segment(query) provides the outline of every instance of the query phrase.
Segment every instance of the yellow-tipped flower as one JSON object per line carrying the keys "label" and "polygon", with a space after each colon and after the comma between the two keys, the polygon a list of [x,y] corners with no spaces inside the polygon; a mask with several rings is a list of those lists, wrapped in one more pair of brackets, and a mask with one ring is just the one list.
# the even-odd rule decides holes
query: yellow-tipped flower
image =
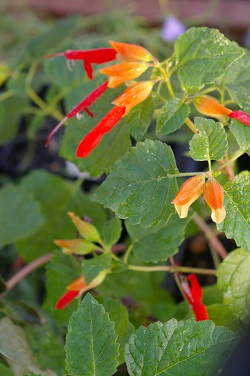
{"label": "yellow-tipped flower", "polygon": [[110,76],[109,82],[108,83],[108,87],[110,88],[114,88],[127,81],[129,81],[137,78],[147,70],[150,65],[144,61],[140,62],[141,61],[133,62],[129,61],[124,63],[118,64],[101,69],[100,72],[105,75]]}
{"label": "yellow-tipped flower", "polygon": [[154,84],[154,81],[142,81],[144,82],[139,82],[126,89],[119,97],[115,99],[112,103],[117,106],[126,108],[125,115],[135,106],[145,100],[150,94]]}
{"label": "yellow-tipped flower", "polygon": [[178,192],[176,196],[172,202],[175,206],[175,208],[180,218],[185,218],[188,214],[188,210],[191,204],[195,201],[201,196],[203,192],[203,188],[205,181],[205,177],[202,175],[197,175],[185,181]]}
{"label": "yellow-tipped flower", "polygon": [[204,115],[217,118],[223,116],[229,116],[229,114],[233,111],[223,106],[217,101],[213,98],[209,96],[202,96],[194,99],[194,103],[198,111]]}
{"label": "yellow-tipped flower", "polygon": [[220,223],[225,219],[226,215],[226,211],[223,205],[224,195],[224,191],[222,187],[218,182],[213,179],[211,179],[206,182],[204,186],[204,198],[206,202],[212,211],[211,216],[212,220],[216,223]]}
{"label": "yellow-tipped flower", "polygon": [[142,61],[149,62],[156,59],[151,55],[151,53],[144,48],[138,45],[134,44],[129,44],[120,42],[110,41],[110,44],[113,49],[119,54],[120,54],[126,58],[132,60],[137,60]]}

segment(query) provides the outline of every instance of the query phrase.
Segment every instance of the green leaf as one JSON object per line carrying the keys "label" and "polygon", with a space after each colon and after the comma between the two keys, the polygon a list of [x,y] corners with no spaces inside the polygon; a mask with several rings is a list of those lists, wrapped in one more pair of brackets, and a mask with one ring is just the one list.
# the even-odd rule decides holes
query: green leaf
{"label": "green leaf", "polygon": [[146,228],[144,228],[139,225],[134,225],[126,224],[126,228],[132,240],[133,250],[134,253],[137,258],[138,259],[145,262],[151,262],[166,261],[168,257],[174,255],[178,250],[178,246],[184,241],[185,228],[188,222],[188,219],[180,220],[176,214],[170,217],[167,223],[161,222],[157,227],[153,226]]}
{"label": "green leaf", "polygon": [[175,44],[175,54],[178,78],[185,89],[192,92],[195,92],[202,88],[204,85],[213,83],[218,78],[222,76],[227,68],[236,60],[244,55],[244,50],[238,46],[236,42],[232,42],[217,30],[212,28],[202,27],[197,28],[193,27],[179,37]]}
{"label": "green leaf", "polygon": [[[229,128],[235,137],[239,146],[242,150],[245,150],[248,154],[250,157],[250,127],[237,121],[237,120],[232,119]],[[244,108],[245,113],[250,113],[250,107],[249,102]]]}
{"label": "green leaf", "polygon": [[50,262],[47,267],[46,276],[46,288],[47,294],[43,305],[45,310],[52,314],[55,319],[62,325],[67,324],[70,317],[73,311],[77,308],[78,304],[77,300],[75,300],[70,304],[62,310],[56,310],[55,305],[57,301],[66,291],[66,287],[81,275],[80,267],[73,256],[69,255],[64,255],[61,251],[57,251],[53,256]]}
{"label": "green leaf", "polygon": [[238,246],[244,249],[249,250],[250,238],[250,220],[249,216],[250,210],[250,173],[246,171],[236,176],[233,180],[227,183],[224,187],[224,206],[226,210],[227,214],[225,219],[222,223],[217,226],[219,230],[224,232],[228,238],[233,238]]}
{"label": "green leaf", "polygon": [[19,73],[21,74],[14,75],[8,82],[7,87],[8,89],[13,91],[15,94],[16,95],[21,97],[24,98],[26,97],[26,83],[27,75],[24,73]]}
{"label": "green leaf", "polygon": [[228,145],[227,136],[224,129],[221,124],[210,119],[200,118],[202,117],[196,117],[194,121],[195,127],[199,133],[194,135],[192,139],[189,143],[190,149],[190,154],[193,159],[198,161],[213,160],[218,160],[222,159],[225,155],[227,151]]}
{"label": "green leaf", "polygon": [[10,244],[20,239],[29,237],[39,229],[40,229],[44,222],[44,217],[41,211],[41,208],[38,201],[33,198],[31,193],[25,191],[26,190],[19,186],[7,185],[0,192],[0,246]]}
{"label": "green leaf", "polygon": [[233,101],[237,103],[241,107],[245,105],[245,103],[249,101],[250,93],[250,79],[249,75],[250,65],[250,52],[247,51],[245,55],[240,59],[236,60],[226,71],[222,82],[228,91],[230,96]]}
{"label": "green leaf", "polygon": [[134,326],[130,323],[127,309],[118,301],[114,299],[108,297],[104,297],[101,301],[103,305],[106,312],[108,312],[110,320],[115,323],[115,331],[118,336],[117,341],[120,346],[119,348],[120,354],[118,359],[120,364],[124,362],[124,349],[125,345],[128,341],[130,336],[134,333]]}
{"label": "green leaf", "polygon": [[80,190],[77,182],[73,183],[44,171],[34,171],[22,180],[20,187],[28,193],[33,194],[34,198],[40,203],[45,221],[44,225],[34,235],[19,241],[16,244],[18,251],[26,261],[30,261],[46,253],[54,250],[55,246],[53,240],[62,238],[71,239],[76,237],[76,230],[71,221],[66,214],[69,211],[74,211],[78,216],[86,215],[93,219],[94,225],[97,219],[99,223],[98,213],[104,220],[103,210],[96,206],[90,205],[87,197]]}
{"label": "green leaf", "polygon": [[3,356],[15,375],[16,376],[22,376],[27,370],[44,376],[56,376],[53,371],[41,371],[38,366],[37,362],[33,355],[26,338],[25,333],[20,327],[12,323],[13,322],[6,317],[0,321],[0,352],[2,356]]}
{"label": "green leaf", "polygon": [[78,25],[78,18],[75,16],[57,21],[56,21],[50,29],[35,37],[30,40],[27,45],[27,51],[33,59],[42,57],[44,55],[51,49],[56,48],[65,41],[65,39],[71,35],[76,29]]}
{"label": "green leaf", "polygon": [[146,327],[140,327],[134,335],[133,334],[125,348],[125,354],[126,362],[130,376],[134,375],[149,376],[163,375],[161,376],[174,375],[198,376],[215,375],[219,374],[219,370],[234,346],[237,335],[226,328],[222,327],[215,327],[212,321],[205,321],[195,322],[193,319],[185,321],[178,321],[173,319],[164,324],[157,322]]}
{"label": "green leaf", "polygon": [[108,246],[112,246],[112,245],[116,244],[119,239],[121,235],[122,230],[122,226],[121,221],[117,218],[114,217],[114,218],[107,221],[104,224],[100,230],[100,233],[102,241]]}
{"label": "green leaf", "polygon": [[206,306],[209,317],[209,319],[213,321],[216,326],[224,326],[233,331],[238,331],[238,324],[234,314],[233,313],[229,311],[227,306],[222,304],[213,304],[213,305]]}
{"label": "green leaf", "polygon": [[249,273],[250,263],[250,255],[246,252],[239,248],[238,250],[231,252],[223,261],[220,265],[217,271],[218,282],[218,286],[222,291],[224,295],[224,304],[229,308],[232,313],[243,320],[249,316],[250,310],[250,301],[249,297],[250,291],[250,277]]}
{"label": "green leaf", "polygon": [[60,336],[58,332],[54,334],[54,328],[47,323],[43,323],[43,325],[25,325],[25,332],[27,340],[30,346],[33,350],[33,352],[40,366],[44,369],[50,369],[54,371],[58,375],[63,375],[64,369],[64,361],[65,355],[63,345],[64,347],[64,336]]}
{"label": "green leaf", "polygon": [[[168,320],[172,317],[175,306],[173,299],[169,292],[165,289],[162,286],[166,277],[166,272],[148,273],[140,273],[137,271],[125,270],[123,273],[109,274],[105,279],[101,285],[97,287],[97,291],[104,296],[111,296],[122,300],[123,302],[128,308],[131,313],[131,318],[136,326],[144,324],[148,321],[148,316],[156,318],[164,321]],[[125,304],[127,300],[129,304]],[[130,260],[134,258],[131,257]]]}
{"label": "green leaf", "polygon": [[12,138],[16,136],[17,131],[21,114],[23,114],[27,104],[27,98],[18,97],[14,96],[0,102],[0,144],[2,145],[7,142]]}
{"label": "green leaf", "polygon": [[14,373],[10,370],[12,369],[8,368],[2,364],[0,364],[0,374],[6,376],[14,376]]}
{"label": "green leaf", "polygon": [[110,266],[112,259],[111,253],[109,252],[96,257],[89,259],[84,259],[81,264],[81,270],[86,282],[86,284],[88,284],[102,271],[106,269]]}
{"label": "green leaf", "polygon": [[140,141],[142,139],[146,132],[151,122],[153,116],[154,110],[154,104],[153,99],[149,96],[146,100],[139,104],[134,107],[128,114],[124,119],[125,123],[129,126],[131,134],[135,139],[136,141]]}
{"label": "green leaf", "polygon": [[181,127],[188,116],[190,112],[190,109],[188,105],[184,104],[180,98],[173,98],[168,101],[162,108],[157,118],[156,127],[157,133],[163,134],[167,134],[172,133]]}
{"label": "green leaf", "polygon": [[119,354],[118,349],[119,346],[116,342],[117,336],[114,329],[114,323],[109,318],[102,305],[97,303],[97,301],[88,293],[80,305],[77,311],[72,316],[69,323],[68,332],[66,339],[66,344],[65,348],[66,354],[66,367],[68,372],[73,376],[111,376],[116,372],[116,368],[118,364],[117,358]]}
{"label": "green leaf", "polygon": [[124,218],[128,218],[130,224],[140,224],[145,227],[152,225],[156,225],[161,221],[167,221],[174,212],[174,208],[171,202],[177,190],[177,184],[176,179],[173,175],[178,174],[173,152],[169,146],[158,141],[146,140],[145,143],[140,142],[120,159],[116,164],[104,183],[99,187],[93,196],[94,200],[108,207],[115,212],[117,217]]}

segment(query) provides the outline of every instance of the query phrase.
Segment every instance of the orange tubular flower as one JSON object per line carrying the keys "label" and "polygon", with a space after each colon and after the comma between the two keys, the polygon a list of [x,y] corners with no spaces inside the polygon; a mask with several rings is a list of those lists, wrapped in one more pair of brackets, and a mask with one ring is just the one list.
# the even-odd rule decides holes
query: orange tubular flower
{"label": "orange tubular flower", "polygon": [[150,65],[144,62],[145,61],[139,62],[129,62],[131,61],[123,63],[114,65],[100,70],[101,73],[110,77],[108,85],[109,88],[114,88],[127,81],[129,81],[139,77],[139,76],[147,70]]}
{"label": "orange tubular flower", "polygon": [[224,207],[223,208],[224,192],[222,186],[216,181],[212,179],[206,182],[204,186],[204,198],[206,202],[211,209],[212,211],[211,216],[212,220],[216,223],[220,223],[225,219],[226,215],[226,211]]}
{"label": "orange tubular flower", "polygon": [[197,279],[196,275],[192,274],[188,275],[187,279],[187,281],[185,277],[181,276],[181,284],[186,298],[192,309],[196,319],[196,321],[208,320],[209,318],[205,305],[201,302],[202,294],[202,289]]}
{"label": "orange tubular flower", "polygon": [[188,210],[192,203],[195,201],[202,195],[203,191],[203,187],[205,182],[205,178],[201,175],[197,175],[185,181],[178,192],[176,196],[172,202],[175,206],[175,208],[180,218],[185,218],[188,214]]}
{"label": "orange tubular flower", "polygon": [[194,99],[194,103],[198,111],[203,114],[207,116],[216,117],[214,118],[219,118],[222,116],[227,116],[231,118],[233,118],[242,123],[248,126],[250,126],[250,115],[242,111],[238,110],[233,111],[223,106],[219,103],[213,98],[208,96],[203,96]]}
{"label": "orange tubular flower", "polygon": [[148,62],[152,61],[156,61],[156,59],[151,55],[149,51],[148,51],[144,48],[138,45],[133,44],[129,44],[120,42],[110,41],[110,44],[113,49],[124,57],[130,60],[136,60]]}
{"label": "orange tubular flower", "polygon": [[144,101],[150,94],[152,90],[153,86],[155,82],[153,81],[142,81],[144,82],[139,82],[128,88],[117,98],[112,102],[113,104],[117,106],[121,106],[126,108],[125,115],[135,106],[140,103]]}
{"label": "orange tubular flower", "polygon": [[198,111],[203,114],[209,116],[217,118],[218,117],[226,115],[227,117],[233,111],[223,106],[219,103],[213,98],[208,96],[203,96],[201,97],[195,98],[194,103]]}
{"label": "orange tubular flower", "polygon": [[67,290],[65,294],[59,298],[59,299],[56,304],[55,308],[59,310],[63,309],[69,304],[77,297],[81,296],[84,292],[88,291],[91,289],[96,287],[102,283],[105,278],[106,274],[106,271],[99,273],[99,275],[92,280],[88,285],[86,284],[84,276],[82,276],[75,280],[68,286],[67,285]]}

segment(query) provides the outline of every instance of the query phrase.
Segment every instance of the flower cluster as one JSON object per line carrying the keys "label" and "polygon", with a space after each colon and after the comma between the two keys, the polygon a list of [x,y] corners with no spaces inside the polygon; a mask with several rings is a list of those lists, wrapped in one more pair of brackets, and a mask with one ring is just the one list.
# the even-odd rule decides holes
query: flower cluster
{"label": "flower cluster", "polygon": [[225,219],[226,215],[226,211],[223,205],[224,197],[224,192],[222,187],[217,181],[213,179],[208,179],[205,183],[205,177],[202,175],[197,175],[185,181],[175,197],[172,201],[178,214],[180,218],[185,218],[188,214],[188,210],[192,203],[198,199],[204,193],[204,198],[211,210],[211,216],[212,220],[216,223],[220,223]]}
{"label": "flower cluster", "polygon": [[186,298],[192,309],[196,319],[196,321],[208,320],[209,318],[205,305],[203,304],[201,300],[202,296],[202,289],[197,279],[196,275],[192,274],[189,274],[186,280],[185,276],[180,275],[181,282],[182,288]]}
{"label": "flower cluster", "polygon": [[[111,48],[105,48],[85,51],[81,50],[75,51],[68,51],[46,56],[47,57],[63,56],[68,60],[82,60],[84,68],[89,78],[92,79],[93,75],[93,69],[92,64],[99,64],[108,62],[116,59],[119,63],[99,70],[102,73],[110,78],[103,83],[80,102],[76,105],[52,131],[48,136],[46,146],[50,142],[51,138],[58,129],[64,124],[67,119],[77,116],[80,112],[84,111],[93,118],[93,114],[88,108],[109,88],[114,88],[124,83],[136,79],[150,67],[160,64],[145,48],[134,44],[129,44],[118,42],[110,41]],[[76,156],[80,158],[84,158],[88,156],[92,150],[96,147],[104,135],[112,129],[132,108],[146,99],[150,94],[154,84],[158,80],[147,80],[149,81],[137,82],[132,84],[117,98],[111,103],[115,105],[98,124],[85,136],[77,147]]]}

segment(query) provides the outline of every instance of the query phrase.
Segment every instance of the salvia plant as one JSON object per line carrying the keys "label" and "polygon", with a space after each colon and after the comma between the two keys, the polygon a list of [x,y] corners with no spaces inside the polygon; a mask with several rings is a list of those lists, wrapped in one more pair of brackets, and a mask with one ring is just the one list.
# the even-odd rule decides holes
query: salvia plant
{"label": "salvia plant", "polygon": [[[159,52],[151,42],[152,53],[146,39],[140,38],[140,44],[113,36],[91,46],[83,39],[75,46],[64,40],[74,27],[75,19],[59,21],[55,28],[45,32],[29,42],[26,55],[14,76],[6,73],[8,89],[3,100],[20,95],[22,101],[33,100],[33,111],[25,102],[28,116],[32,116],[32,127],[37,128],[45,115],[56,119],[55,127],[47,131],[43,146],[49,152],[58,146],[61,157],[75,164],[80,171],[74,181],[43,171],[32,171],[17,182],[4,185],[1,191],[1,246],[8,249],[13,246],[20,260],[28,264],[2,286],[0,333],[1,371],[3,375],[32,375],[111,376],[124,367],[133,376],[180,375],[219,375],[240,337],[249,314],[250,262],[250,171],[240,171],[237,164],[239,157],[250,155],[250,92],[249,79],[250,53],[215,29],[204,27],[191,27],[175,41],[173,51],[162,46]],[[30,289],[26,287],[25,302],[15,301],[10,292],[17,282],[46,262],[46,290],[42,305],[29,304]],[[185,264],[179,256],[186,239],[201,232],[205,234],[214,265],[208,268]],[[187,145],[183,159],[190,160],[193,172],[176,163],[176,146],[180,143]],[[178,303],[163,282],[172,275],[181,297]],[[44,98],[37,93],[34,77],[46,77],[47,92]],[[83,192],[82,185],[85,180],[93,182],[89,193]],[[209,277],[213,284],[200,287],[203,276]],[[230,254],[225,243],[226,238],[230,240]],[[27,62],[31,61],[28,72],[23,70]],[[28,313],[34,320],[33,326],[27,317]]]}

